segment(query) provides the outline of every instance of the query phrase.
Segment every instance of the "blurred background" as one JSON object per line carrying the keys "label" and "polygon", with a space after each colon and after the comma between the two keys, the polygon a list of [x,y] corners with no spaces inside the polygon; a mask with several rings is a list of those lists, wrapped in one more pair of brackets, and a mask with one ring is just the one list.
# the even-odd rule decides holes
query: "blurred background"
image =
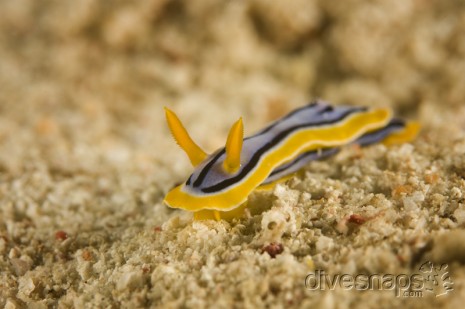
{"label": "blurred background", "polygon": [[14,117],[17,126],[33,125],[42,133],[53,133],[90,138],[85,132],[75,132],[84,122],[89,135],[108,134],[123,137],[131,132],[120,132],[121,126],[142,122],[161,121],[162,105],[169,105],[182,113],[188,123],[208,122],[211,129],[220,128],[222,136],[228,126],[223,117],[211,117],[226,114],[229,122],[243,114],[252,118],[252,128],[316,97],[339,103],[393,106],[399,113],[415,115],[421,104],[431,103],[454,107],[462,105],[465,92],[465,2],[458,0],[444,1],[406,0],[369,2],[358,0],[339,2],[297,0],[288,2],[259,0],[245,1],[183,1],[173,0],[121,1],[67,1],[1,0],[0,5],[0,102],[2,126],[10,126]]}

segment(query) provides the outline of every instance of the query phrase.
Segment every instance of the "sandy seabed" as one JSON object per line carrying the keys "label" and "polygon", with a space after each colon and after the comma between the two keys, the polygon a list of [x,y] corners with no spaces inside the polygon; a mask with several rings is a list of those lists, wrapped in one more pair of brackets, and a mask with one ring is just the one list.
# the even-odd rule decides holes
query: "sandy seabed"
{"label": "sandy seabed", "polygon": [[[0,308],[202,308],[285,308],[460,308],[465,297],[465,4],[462,0],[440,1],[403,0],[366,2],[361,0],[339,1],[178,1],[174,0],[124,1],[50,1],[19,0],[0,3]],[[241,220],[193,222],[191,213],[166,208],[161,201],[171,186],[186,179],[193,167],[171,138],[164,120],[164,104],[177,112],[196,141],[209,152],[224,145],[230,125],[242,115],[247,136],[277,117],[318,97],[339,104],[391,107],[399,116],[420,121],[423,130],[414,142],[387,148],[381,144],[364,149],[349,147],[329,160],[311,163],[295,177],[267,192],[257,192],[250,196],[251,212]],[[436,267],[449,266],[427,276],[422,294],[396,298],[395,291],[374,287],[363,291],[341,287],[312,290],[305,286],[306,276],[324,270],[327,275],[389,274],[411,276],[420,273],[420,266],[427,262]]]}

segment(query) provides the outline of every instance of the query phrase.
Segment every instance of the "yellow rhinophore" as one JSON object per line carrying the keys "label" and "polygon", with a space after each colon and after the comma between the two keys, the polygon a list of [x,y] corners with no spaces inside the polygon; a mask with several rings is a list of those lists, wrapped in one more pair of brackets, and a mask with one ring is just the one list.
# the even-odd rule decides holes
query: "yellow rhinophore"
{"label": "yellow rhinophore", "polygon": [[208,156],[191,138],[184,127],[179,119],[174,112],[165,107],[165,113],[168,125],[173,136],[179,146],[185,151],[194,167],[200,164]]}
{"label": "yellow rhinophore", "polygon": [[231,174],[235,173],[240,167],[240,157],[242,148],[243,140],[243,123],[241,117],[232,127],[229,133],[226,144],[225,149],[226,147],[226,159],[223,164],[224,169]]}

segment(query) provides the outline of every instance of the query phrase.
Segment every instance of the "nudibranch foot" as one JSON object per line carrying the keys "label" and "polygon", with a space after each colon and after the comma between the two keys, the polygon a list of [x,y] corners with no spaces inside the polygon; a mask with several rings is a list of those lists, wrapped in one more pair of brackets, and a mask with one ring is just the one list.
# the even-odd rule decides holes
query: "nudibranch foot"
{"label": "nudibranch foot", "polygon": [[193,214],[194,216],[194,220],[198,221],[199,220],[214,220],[218,221],[222,220],[231,221],[235,218],[239,218],[243,216],[247,207],[247,202],[245,202],[238,207],[230,211],[222,211],[206,209],[194,212]]}

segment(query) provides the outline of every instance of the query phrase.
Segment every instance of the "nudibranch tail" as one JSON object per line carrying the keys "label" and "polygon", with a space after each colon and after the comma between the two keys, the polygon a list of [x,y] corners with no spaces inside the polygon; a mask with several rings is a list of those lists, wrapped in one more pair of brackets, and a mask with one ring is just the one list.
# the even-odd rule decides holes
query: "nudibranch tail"
{"label": "nudibranch tail", "polygon": [[408,142],[414,139],[418,134],[420,130],[420,125],[418,122],[412,121],[407,123],[403,129],[393,133],[386,137],[382,142],[385,145],[389,146],[395,144],[403,143]]}
{"label": "nudibranch tail", "polygon": [[[410,122],[406,124],[402,119],[394,118],[385,126],[375,130],[371,130],[352,142],[352,144],[357,144],[364,147],[380,142],[384,144],[392,145],[392,144],[408,142],[414,139],[419,130],[419,124],[414,122]],[[343,148],[341,147],[328,147],[309,151],[301,154],[291,161],[283,164],[274,169],[273,171],[258,189],[268,189],[277,183],[289,178],[289,176],[294,174],[305,166],[311,161],[320,160],[336,154]]]}
{"label": "nudibranch tail", "polygon": [[243,142],[243,123],[241,117],[231,128],[228,136],[225,148],[226,150],[226,158],[224,162],[224,166],[225,171],[231,174],[236,173],[240,166],[241,153]]}
{"label": "nudibranch tail", "polygon": [[212,210],[206,209],[194,212],[194,220],[214,220],[218,221],[222,219],[225,220],[231,220],[235,218],[239,218],[244,214],[245,210],[247,207],[247,202],[245,202],[238,207],[230,211],[224,211]]}
{"label": "nudibranch tail", "polygon": [[185,151],[194,167],[198,165],[203,161],[204,161],[207,155],[191,138],[179,119],[174,112],[165,107],[165,113],[167,122],[171,132],[178,145]]}

